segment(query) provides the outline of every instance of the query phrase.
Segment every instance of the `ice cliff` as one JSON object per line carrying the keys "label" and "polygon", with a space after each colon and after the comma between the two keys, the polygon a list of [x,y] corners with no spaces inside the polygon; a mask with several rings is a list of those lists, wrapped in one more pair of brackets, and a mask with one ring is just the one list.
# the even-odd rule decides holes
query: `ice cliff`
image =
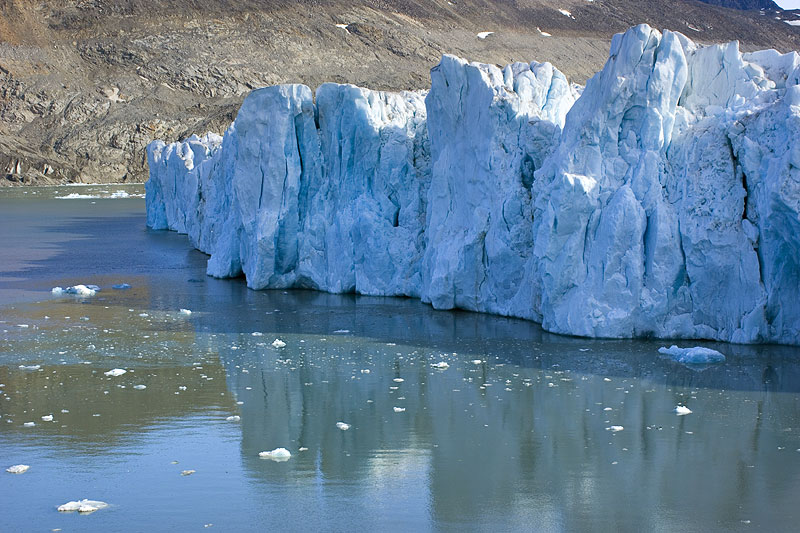
{"label": "ice cliff", "polygon": [[742,343],[761,342],[800,343],[800,55],[772,52],[740,53],[737,43],[700,47],[683,35],[642,25],[614,37],[607,65],[581,89],[548,63],[512,64],[503,69],[445,56],[432,72],[429,92],[388,93],[328,83],[313,92],[299,84],[253,90],[223,138],[212,134],[168,145],[156,140],[148,147],[147,224],[188,234],[194,246],[211,255],[207,273],[223,278],[244,274],[252,289],[302,287],[327,291],[417,297],[443,310],[455,307],[537,320],[550,332],[599,337],[709,338]]}

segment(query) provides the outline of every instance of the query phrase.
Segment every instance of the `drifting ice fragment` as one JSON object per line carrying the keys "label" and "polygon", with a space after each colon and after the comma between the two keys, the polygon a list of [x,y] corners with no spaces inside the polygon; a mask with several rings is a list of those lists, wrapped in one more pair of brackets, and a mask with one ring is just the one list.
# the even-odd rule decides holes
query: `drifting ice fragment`
{"label": "drifting ice fragment", "polygon": [[134,385],[133,388],[137,390],[142,390],[146,389],[146,385],[140,384],[136,385]]}
{"label": "drifting ice fragment", "polygon": [[55,287],[50,291],[54,295],[59,295],[70,294],[82,297],[88,297],[93,296],[100,291],[100,287],[96,285],[86,285],[81,284],[68,287],[66,289],[59,287]]}
{"label": "drifting ice fragment", "polygon": [[692,411],[688,408],[684,406],[679,405],[675,407],[674,412],[679,416],[687,415],[692,413]]}
{"label": "drifting ice fragment", "polygon": [[236,422],[240,421],[240,416],[238,415],[234,415],[226,417],[226,421],[232,421]]}
{"label": "drifting ice fragment", "polygon": [[6,470],[8,473],[17,474],[21,474],[27,471],[30,467],[29,465],[19,464],[18,465],[14,465],[7,468]]}
{"label": "drifting ice fragment", "polygon": [[397,413],[405,412],[406,410],[407,409],[403,407],[399,407],[395,406],[396,407],[393,407],[394,412]]}
{"label": "drifting ice fragment", "polygon": [[343,422],[337,422],[336,425],[337,428],[343,431],[350,429],[351,425]]}
{"label": "drifting ice fragment", "polygon": [[75,501],[71,501],[58,507],[58,511],[63,512],[70,512],[77,511],[83,513],[90,513],[109,506],[106,502],[85,499],[83,500]]}
{"label": "drifting ice fragment", "polygon": [[116,368],[103,373],[105,374],[104,375],[111,377],[117,377],[127,373],[127,371],[123,369]]}
{"label": "drifting ice fragment", "polygon": [[23,422],[23,427],[35,427],[35,423],[33,422],[25,422],[24,424]]}
{"label": "drifting ice fragment", "polygon": [[180,311],[181,314],[187,316],[192,314],[192,311],[188,309],[185,309],[181,308]]}
{"label": "drifting ice fragment", "polygon": [[443,361],[431,364],[432,367],[435,368],[444,370],[448,368],[449,368],[449,364]]}
{"label": "drifting ice fragment", "polygon": [[676,361],[680,363],[693,364],[704,364],[724,362],[726,357],[718,351],[703,347],[681,348],[673,344],[670,348],[662,347],[658,349],[659,353],[670,356]]}
{"label": "drifting ice fragment", "polygon": [[41,367],[41,365],[19,365],[19,368],[23,370],[39,370]]}
{"label": "drifting ice fragment", "polygon": [[286,346],[286,343],[283,341],[279,339],[275,339],[271,344],[274,348],[282,348]]}
{"label": "drifting ice fragment", "polygon": [[623,426],[615,425],[611,426],[606,428],[607,431],[616,432],[622,431],[624,428]]}
{"label": "drifting ice fragment", "polygon": [[126,290],[131,288],[131,285],[130,285],[126,283],[120,283],[122,284],[118,284],[112,285],[112,289],[119,290]]}
{"label": "drifting ice fragment", "polygon": [[190,470],[185,470],[181,471],[181,476],[188,476],[193,474],[197,471],[192,469]]}
{"label": "drifting ice fragment", "polygon": [[263,451],[259,453],[259,457],[269,459],[278,462],[282,462],[287,461],[291,458],[291,453],[285,448],[280,447],[270,451]]}
{"label": "drifting ice fragment", "polygon": [[44,421],[53,421],[53,415],[45,415],[40,418]]}

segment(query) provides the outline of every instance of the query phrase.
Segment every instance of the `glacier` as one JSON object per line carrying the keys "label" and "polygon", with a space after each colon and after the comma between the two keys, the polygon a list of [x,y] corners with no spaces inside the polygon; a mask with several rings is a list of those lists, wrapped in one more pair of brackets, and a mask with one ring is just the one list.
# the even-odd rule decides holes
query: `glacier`
{"label": "glacier", "polygon": [[280,85],[251,91],[225,135],[192,136],[179,143],[151,142],[147,151],[150,174],[146,187],[147,226],[187,234],[193,246],[210,255],[207,274],[218,277],[245,276],[250,288],[307,288],[332,292],[419,298],[439,309],[459,308],[535,320],[551,332],[590,337],[628,338],[639,337],[711,339],[733,343],[800,343],[800,55],[769,50],[742,54],[736,42],[701,47],[682,34],[639,25],[613,38],[607,64],[581,88],[548,63],[515,63],[502,68],[445,55],[432,71],[429,91],[391,93],[328,82],[313,92],[304,85]]}

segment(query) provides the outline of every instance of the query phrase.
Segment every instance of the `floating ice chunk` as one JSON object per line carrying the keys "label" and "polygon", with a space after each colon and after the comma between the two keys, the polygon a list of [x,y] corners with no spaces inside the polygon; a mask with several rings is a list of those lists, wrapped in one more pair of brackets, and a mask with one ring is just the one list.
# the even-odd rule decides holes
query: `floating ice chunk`
{"label": "floating ice chunk", "polygon": [[133,388],[136,390],[144,390],[146,389],[146,385],[142,384],[138,384],[133,386]]}
{"label": "floating ice chunk", "polygon": [[19,365],[19,369],[26,370],[39,370],[42,366],[37,364],[38,365]]}
{"label": "floating ice chunk", "polygon": [[57,508],[59,512],[72,512],[77,511],[83,513],[90,513],[106,507],[110,504],[100,501],[84,499],[85,500],[71,501],[62,505]]}
{"label": "floating ice chunk", "polygon": [[485,31],[477,34],[477,37],[482,40],[487,38],[490,34],[491,35],[495,33],[491,31]]}
{"label": "floating ice chunk", "polygon": [[116,368],[103,373],[106,376],[113,377],[117,377],[127,373],[127,370],[122,369],[118,368]]}
{"label": "floating ice chunk", "polygon": [[180,310],[180,314],[185,315],[187,316],[192,314],[192,311],[188,309],[181,308]]}
{"label": "floating ice chunk", "polygon": [[251,335],[255,337],[259,337],[263,336],[263,333],[259,332],[255,331],[257,332],[252,332]]}
{"label": "floating ice chunk", "polygon": [[473,364],[478,365],[483,363],[483,361],[479,359],[475,359],[471,361]]}
{"label": "floating ice chunk", "polygon": [[359,371],[363,374],[369,374],[371,372],[370,369],[362,369]]}
{"label": "floating ice chunk", "polygon": [[19,464],[17,465],[12,465],[5,470],[9,473],[16,474],[21,474],[27,471],[30,467],[31,466],[23,464]]}
{"label": "floating ice chunk", "polygon": [[25,422],[24,424],[23,422],[23,427],[35,427],[35,422]]}
{"label": "floating ice chunk", "polygon": [[404,381],[404,379],[402,378],[394,378],[393,381],[397,383],[403,383]]}
{"label": "floating ice chunk", "polygon": [[112,289],[119,290],[126,290],[132,288],[130,287],[132,286],[127,283],[120,283],[122,284],[118,284],[112,285]]}
{"label": "floating ice chunk", "polygon": [[44,415],[40,418],[44,421],[48,422],[53,421],[53,415]]}
{"label": "floating ice chunk", "polygon": [[288,461],[291,457],[291,453],[285,448],[281,447],[270,451],[263,451],[259,453],[259,457],[269,459],[277,462],[281,462]]}
{"label": "floating ice chunk", "polygon": [[617,425],[613,425],[611,426],[606,428],[607,431],[615,432],[619,432],[623,430],[624,428],[623,426]]}
{"label": "floating ice chunk", "polygon": [[336,330],[332,333],[337,334],[343,334],[350,333],[350,330],[346,329],[338,329],[340,330]]}
{"label": "floating ice chunk", "polygon": [[431,364],[432,367],[435,368],[443,370],[449,368],[449,364],[447,362],[442,361],[435,363]]}
{"label": "floating ice chunk", "polygon": [[65,289],[57,286],[50,290],[53,295],[61,295],[68,294],[75,295],[79,297],[89,297],[93,296],[100,291],[100,287],[96,285],[88,285],[78,284],[80,285],[70,286]]}
{"label": "floating ice chunk", "polygon": [[393,409],[394,412],[397,413],[405,412],[407,408],[394,406]]}
{"label": "floating ice chunk", "polygon": [[197,471],[195,470],[191,469],[189,470],[185,470],[181,471],[181,476],[188,476],[193,474]]}
{"label": "floating ice chunk", "polygon": [[308,450],[308,448],[306,447],[301,447],[297,450],[300,452],[303,452]]}
{"label": "floating ice chunk", "polygon": [[704,364],[724,362],[726,357],[721,353],[715,350],[698,346],[690,348],[680,348],[673,344],[670,348],[662,347],[658,349],[659,353],[670,356],[676,361],[680,363],[695,364]]}
{"label": "floating ice chunk", "polygon": [[279,339],[275,339],[271,344],[274,348],[282,348],[286,346],[286,343],[283,341]]}
{"label": "floating ice chunk", "polygon": [[692,413],[692,411],[688,408],[684,406],[680,405],[677,405],[673,411],[675,413],[679,416],[687,415]]}
{"label": "floating ice chunk", "polygon": [[238,415],[234,415],[226,417],[226,421],[231,421],[236,422],[240,421],[240,416]]}
{"label": "floating ice chunk", "polygon": [[345,431],[351,428],[351,425],[343,422],[337,422],[336,425],[337,428],[343,431]]}

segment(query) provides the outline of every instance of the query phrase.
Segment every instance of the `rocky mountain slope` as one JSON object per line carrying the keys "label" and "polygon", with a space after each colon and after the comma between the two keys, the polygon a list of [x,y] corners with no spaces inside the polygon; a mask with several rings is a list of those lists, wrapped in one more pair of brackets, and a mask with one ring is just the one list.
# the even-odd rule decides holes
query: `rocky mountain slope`
{"label": "rocky mountain slope", "polygon": [[800,48],[800,30],[781,20],[797,16],[779,11],[740,11],[689,0],[671,2],[614,0],[498,0],[364,0],[353,2],[330,0],[210,2],[151,0],[97,0],[34,2],[27,0],[0,0],[0,185],[36,183],[143,181],[147,176],[145,146],[153,139],[175,140],[208,130],[221,133],[232,120],[246,93],[259,86],[296,81],[314,87],[326,81],[345,82],[384,90],[429,87],[429,71],[445,52],[492,64],[535,60],[552,62],[573,81],[582,83],[605,63],[611,36],[637,23],[681,31],[700,43],[739,39],[744,50],[772,47],[782,51]]}

